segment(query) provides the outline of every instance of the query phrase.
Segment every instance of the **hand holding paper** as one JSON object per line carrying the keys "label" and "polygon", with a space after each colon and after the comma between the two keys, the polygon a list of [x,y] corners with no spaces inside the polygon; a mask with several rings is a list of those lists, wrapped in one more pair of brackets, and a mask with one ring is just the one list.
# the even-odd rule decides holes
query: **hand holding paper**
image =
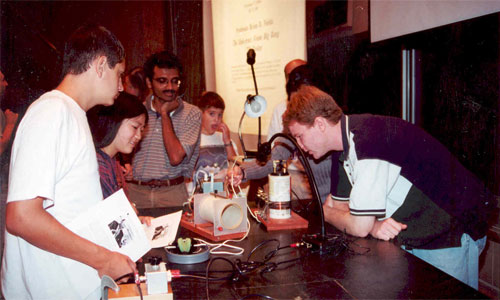
{"label": "hand holding paper", "polygon": [[144,229],[148,238],[151,242],[151,248],[158,248],[167,246],[173,243],[176,237],[182,214],[182,211],[177,211],[177,212],[166,215],[156,218],[151,221],[151,226],[144,226]]}

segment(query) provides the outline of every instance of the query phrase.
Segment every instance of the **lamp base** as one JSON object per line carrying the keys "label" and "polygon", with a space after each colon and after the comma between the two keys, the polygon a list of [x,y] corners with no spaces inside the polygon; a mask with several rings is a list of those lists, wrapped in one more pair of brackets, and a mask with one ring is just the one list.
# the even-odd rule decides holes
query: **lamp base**
{"label": "lamp base", "polygon": [[329,256],[335,257],[339,255],[347,249],[349,243],[345,234],[329,234],[328,237],[323,236],[320,234],[306,234],[302,236],[302,243],[304,243],[306,247],[322,255],[326,254]]}
{"label": "lamp base", "polygon": [[314,251],[319,251],[320,254],[324,254],[328,252],[326,250],[327,240],[319,234],[306,234],[302,236],[302,242],[306,244],[308,248],[309,248]]}
{"label": "lamp base", "polygon": [[254,214],[256,214],[258,218],[262,223],[266,227],[267,231],[285,230],[292,229],[308,229],[308,221],[292,211],[291,213],[291,217],[287,219],[274,219],[270,218],[268,212],[265,219],[260,215],[258,209],[253,209]]}

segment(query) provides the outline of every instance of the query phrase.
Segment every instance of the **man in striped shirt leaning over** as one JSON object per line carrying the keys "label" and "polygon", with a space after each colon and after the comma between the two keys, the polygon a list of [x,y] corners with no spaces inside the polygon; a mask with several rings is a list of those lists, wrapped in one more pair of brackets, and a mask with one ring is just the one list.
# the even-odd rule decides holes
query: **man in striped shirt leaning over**
{"label": "man in striped shirt leaning over", "polygon": [[130,200],[135,203],[138,208],[180,206],[189,198],[184,182],[184,177],[191,177],[199,152],[199,148],[201,124],[201,111],[195,106],[183,101],[179,94],[181,84],[182,66],[178,58],[170,52],[164,51],[150,55],[144,66],[147,86],[152,90],[152,96],[146,100],[146,107],[148,111],[149,121],[144,131],[142,141],[133,159],[133,180],[129,181],[129,192]]}
{"label": "man in striped shirt leaning over", "polygon": [[297,92],[293,93],[283,116],[283,124],[297,140],[303,150],[316,159],[332,151],[331,194],[323,205],[325,220],[339,229],[355,236],[364,237],[368,235],[385,240],[395,239],[405,250],[477,289],[478,283],[478,258],[485,245],[489,213],[496,204],[492,195],[480,180],[458,162],[442,144],[423,130],[398,118],[372,115],[345,115],[332,98],[315,87],[302,85]]}

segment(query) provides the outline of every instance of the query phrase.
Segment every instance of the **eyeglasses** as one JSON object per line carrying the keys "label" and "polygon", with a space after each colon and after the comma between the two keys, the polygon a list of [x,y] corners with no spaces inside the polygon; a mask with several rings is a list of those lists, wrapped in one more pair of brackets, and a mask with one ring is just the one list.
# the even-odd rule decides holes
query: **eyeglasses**
{"label": "eyeglasses", "polygon": [[[158,78],[153,78],[153,80],[160,84],[168,84],[169,81],[168,78],[162,77]],[[180,86],[181,82],[182,81],[178,78],[172,78],[170,81],[170,83],[174,86]]]}

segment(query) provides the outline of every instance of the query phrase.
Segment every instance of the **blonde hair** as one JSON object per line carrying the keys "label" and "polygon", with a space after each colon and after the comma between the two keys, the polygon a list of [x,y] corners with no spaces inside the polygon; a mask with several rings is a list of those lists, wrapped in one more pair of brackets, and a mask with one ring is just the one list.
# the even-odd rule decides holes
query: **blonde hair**
{"label": "blonde hair", "polygon": [[283,115],[283,125],[285,130],[288,131],[288,128],[291,122],[295,121],[301,124],[312,126],[316,117],[322,117],[324,118],[333,124],[337,124],[342,116],[342,110],[331,96],[316,87],[307,85],[302,85],[297,92],[292,93],[290,100],[287,105],[287,109]]}

